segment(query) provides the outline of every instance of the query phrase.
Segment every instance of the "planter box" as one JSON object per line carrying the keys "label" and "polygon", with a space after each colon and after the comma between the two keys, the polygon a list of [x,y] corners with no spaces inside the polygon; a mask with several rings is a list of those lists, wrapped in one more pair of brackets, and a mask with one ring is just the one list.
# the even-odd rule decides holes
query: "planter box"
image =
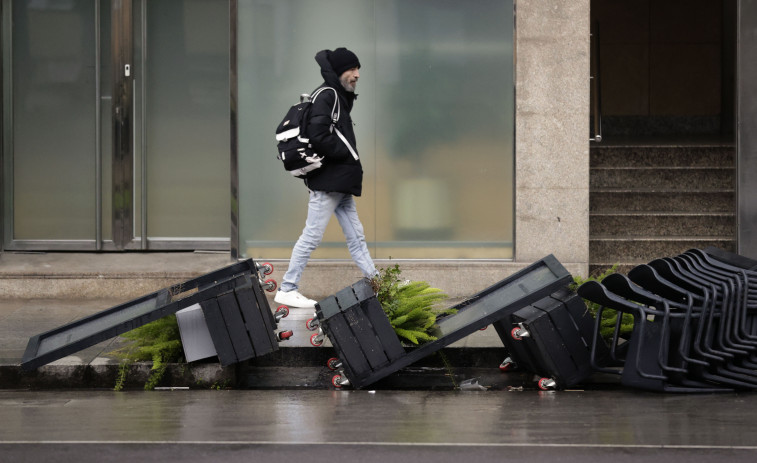
{"label": "planter box", "polygon": [[[278,341],[274,333],[277,324],[265,297],[256,282],[250,281],[248,283],[193,305],[176,313],[186,362],[217,356],[220,364],[226,366],[278,350]],[[260,300],[256,296],[256,290],[260,292]]]}
{"label": "planter box", "polygon": [[[221,365],[225,366],[267,354],[278,350],[278,341],[274,332],[277,325],[273,315],[259,285],[252,283],[218,295],[210,299],[200,302],[201,308],[210,333],[211,338]],[[260,293],[259,298],[256,293]]]}
{"label": "planter box", "polygon": [[[543,377],[539,384],[542,389],[553,388],[563,389],[586,380],[594,371],[590,361],[590,350],[594,321],[582,299],[574,292],[565,287],[553,294],[517,311],[510,317],[496,322],[494,326],[508,351],[512,360],[521,368]],[[555,382],[546,385],[545,380]]]}
{"label": "planter box", "polygon": [[458,313],[437,318],[438,339],[408,351],[403,348],[367,281],[362,280],[319,302],[316,306],[316,313],[324,333],[328,336],[341,362],[348,380],[356,388],[365,387],[457,341],[550,294],[572,281],[572,277],[553,255],[549,256],[482,291],[454,307]]}
{"label": "planter box", "polygon": [[[276,324],[267,301],[262,292],[260,276],[252,258],[169,287],[108,309],[30,338],[20,366],[26,370],[31,370],[161,318],[198,303],[202,306],[206,321],[209,313],[214,315],[224,307],[235,305],[245,322],[242,328],[265,340],[259,351],[255,350],[256,356],[277,349],[276,344],[269,342]],[[207,323],[214,341],[214,325]],[[251,315],[247,318],[248,310]]]}

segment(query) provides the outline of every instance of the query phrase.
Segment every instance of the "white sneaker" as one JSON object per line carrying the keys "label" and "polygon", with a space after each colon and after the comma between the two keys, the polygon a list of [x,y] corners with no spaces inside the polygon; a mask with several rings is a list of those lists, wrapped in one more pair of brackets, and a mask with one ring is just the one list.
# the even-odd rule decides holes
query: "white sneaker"
{"label": "white sneaker", "polygon": [[277,304],[282,304],[290,307],[301,308],[309,308],[314,307],[317,301],[307,298],[295,290],[286,292],[278,291],[274,299]]}

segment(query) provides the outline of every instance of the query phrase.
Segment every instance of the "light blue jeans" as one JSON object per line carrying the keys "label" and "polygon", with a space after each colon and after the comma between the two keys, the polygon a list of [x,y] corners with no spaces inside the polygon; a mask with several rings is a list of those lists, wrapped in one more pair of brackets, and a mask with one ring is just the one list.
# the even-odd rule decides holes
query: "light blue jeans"
{"label": "light blue jeans", "polygon": [[333,192],[311,191],[308,206],[308,213],[305,227],[293,249],[288,269],[283,278],[281,285],[281,291],[286,292],[298,289],[302,273],[312,253],[321,242],[327,226],[332,215],[336,215],[345,236],[348,249],[353,259],[360,269],[365,277],[374,277],[377,272],[366,243],[363,227],[358,216],[353,195]]}

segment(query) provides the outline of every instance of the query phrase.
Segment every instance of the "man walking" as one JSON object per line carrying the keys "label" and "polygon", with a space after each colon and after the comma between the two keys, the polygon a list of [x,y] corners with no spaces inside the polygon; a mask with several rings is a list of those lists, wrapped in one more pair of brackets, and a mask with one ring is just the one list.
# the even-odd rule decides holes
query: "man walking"
{"label": "man walking", "polygon": [[[350,113],[356,98],[355,90],[359,77],[360,62],[355,54],[346,48],[338,48],[334,50],[324,50],[317,53],[315,59],[320,66],[324,82],[320,87],[330,87],[337,91],[326,90],[319,93],[312,106],[308,134],[314,151],[324,157],[322,167],[312,172],[304,181],[309,190],[308,212],[305,227],[293,249],[288,269],[283,278],[280,289],[273,300],[277,303],[293,307],[314,307],[316,301],[299,294],[299,281],[311,254],[321,242],[327,225],[332,215],[336,215],[345,236],[349,252],[365,277],[374,277],[377,272],[367,247],[363,227],[357,213],[354,196],[361,196],[363,172],[357,152],[355,136]],[[339,109],[337,121],[331,120],[336,103]]]}

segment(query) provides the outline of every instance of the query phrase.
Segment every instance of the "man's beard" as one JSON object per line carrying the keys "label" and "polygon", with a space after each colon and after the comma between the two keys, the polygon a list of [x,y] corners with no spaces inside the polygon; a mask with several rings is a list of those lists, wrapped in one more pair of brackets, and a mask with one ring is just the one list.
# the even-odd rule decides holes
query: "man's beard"
{"label": "man's beard", "polygon": [[345,79],[340,78],[340,82],[341,84],[347,92],[353,93],[355,91],[356,85],[354,84],[350,84],[348,78],[343,78]]}

